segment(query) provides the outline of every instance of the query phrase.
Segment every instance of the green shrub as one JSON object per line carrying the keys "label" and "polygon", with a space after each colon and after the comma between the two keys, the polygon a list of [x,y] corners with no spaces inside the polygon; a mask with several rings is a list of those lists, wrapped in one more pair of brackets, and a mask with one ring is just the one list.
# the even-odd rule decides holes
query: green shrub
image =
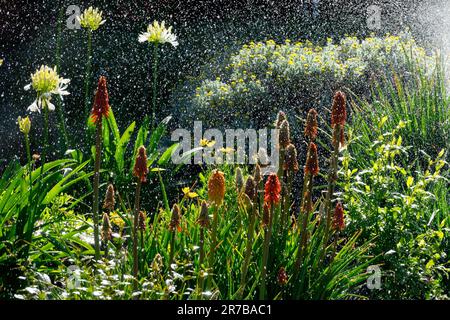
{"label": "green shrub", "polygon": [[324,46],[315,45],[308,41],[293,43],[288,40],[283,44],[278,44],[271,40],[244,45],[238,52],[230,57],[227,65],[224,79],[204,80],[196,90],[192,105],[196,117],[206,119],[215,124],[223,123],[227,124],[239,121],[241,125],[244,120],[249,124],[267,125],[267,116],[279,109],[294,113],[306,112],[310,107],[329,103],[333,90],[344,87],[359,93],[370,92],[368,84],[386,72],[401,72],[407,69],[408,62],[413,58],[421,66],[434,64],[434,56],[427,55],[407,33],[399,36],[371,37],[359,41],[356,37],[347,37],[342,39],[339,44],[334,44],[330,38]]}
{"label": "green shrub", "polygon": [[439,153],[436,159],[429,159],[427,169],[415,171],[408,167],[403,166],[401,162],[407,162],[409,147],[403,146],[402,132],[407,132],[406,124],[403,120],[391,131],[384,131],[387,120],[383,117],[373,135],[377,138],[371,143],[366,145],[366,151],[353,152],[351,145],[347,154],[343,159],[343,179],[341,199],[346,204],[349,222],[347,231],[362,230],[361,239],[375,239],[369,253],[382,257],[380,262],[383,273],[381,290],[373,290],[372,295],[377,298],[400,299],[417,299],[442,298],[449,294],[445,286],[448,281],[449,269],[448,244],[444,240],[449,237],[448,218],[448,204],[439,197],[448,191],[448,181],[445,176],[448,165],[444,160],[444,149]]}

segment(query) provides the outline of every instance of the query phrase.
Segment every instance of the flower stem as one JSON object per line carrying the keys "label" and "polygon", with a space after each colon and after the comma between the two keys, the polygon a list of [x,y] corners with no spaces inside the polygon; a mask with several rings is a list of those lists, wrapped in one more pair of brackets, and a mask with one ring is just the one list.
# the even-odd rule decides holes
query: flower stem
{"label": "flower stem", "polygon": [[99,194],[100,172],[101,149],[102,127],[102,123],[101,119],[97,122],[96,129],[96,141],[95,154],[94,177],[94,189],[93,210],[94,232],[95,254],[95,258],[97,261],[100,257],[99,236]]}
{"label": "flower stem", "polygon": [[246,278],[250,261],[253,242],[253,238],[255,226],[256,209],[258,205],[257,203],[253,203],[252,210],[250,214],[249,221],[248,232],[247,237],[248,239],[246,247],[245,258],[244,263],[242,269],[240,286],[238,294],[238,299],[242,299],[244,292],[246,284]]}
{"label": "flower stem", "polygon": [[156,42],[153,49],[153,53],[152,74],[153,77],[152,82],[152,97],[151,118],[151,127],[152,131],[155,127],[156,123],[156,112],[157,90],[157,85],[158,53],[158,45]]}
{"label": "flower stem", "polygon": [[[297,252],[297,256],[295,264],[295,279],[298,274],[306,251],[308,238],[308,225],[310,214],[309,208],[313,206],[311,202],[312,198],[313,175],[310,172],[305,178],[306,183],[305,188],[303,195],[302,205],[301,212],[303,216],[302,226],[300,230],[300,235],[301,235],[299,247]],[[306,208],[306,210],[302,209]]]}
{"label": "flower stem", "polygon": [[[61,68],[61,54],[62,32],[62,23],[64,16],[64,12],[65,8],[62,6],[58,16],[57,27],[56,53],[56,67],[59,72]],[[59,124],[59,128],[60,132],[64,139],[63,144],[64,152],[69,144],[64,118],[64,114],[63,110],[62,101],[60,97],[58,97],[56,107],[58,114]]]}
{"label": "flower stem", "polygon": [[210,270],[208,275],[207,288],[208,290],[210,286],[212,281],[212,271],[214,267],[214,261],[217,244],[217,239],[218,217],[218,207],[216,204],[214,207],[213,220],[212,229],[211,240],[211,244],[209,257],[208,266]]}
{"label": "flower stem", "polygon": [[202,297],[204,279],[202,267],[204,260],[205,255],[204,246],[204,228],[200,226],[200,236],[199,247],[200,255],[198,265],[198,275],[199,273],[197,284],[198,295],[200,295],[200,300]]}
{"label": "flower stem", "polygon": [[141,184],[142,184],[140,179],[138,179],[136,189],[134,214],[133,235],[133,270],[134,282],[133,287],[134,291],[136,291],[138,286],[138,274],[139,270],[138,251],[138,226],[139,220],[140,200]]}
{"label": "flower stem", "polygon": [[171,265],[174,261],[175,246],[176,236],[176,228],[172,233],[172,235],[170,245],[170,250],[169,265]]}
{"label": "flower stem", "polygon": [[327,245],[328,243],[331,224],[332,210],[332,198],[334,193],[335,185],[337,179],[339,150],[341,125],[334,125],[332,142],[333,144],[333,152],[331,158],[331,166],[328,178],[328,184],[326,197],[325,201],[325,205],[326,223],[322,254],[322,262],[325,257]]}
{"label": "flower stem", "polygon": [[267,264],[269,253],[269,249],[272,232],[272,227],[274,211],[274,204],[272,203],[270,207],[270,212],[269,225],[265,227],[265,235],[263,247],[263,254],[261,266],[261,279],[259,297],[260,300],[264,300],[266,297],[266,282],[267,268]]}
{"label": "flower stem", "polygon": [[87,56],[86,69],[85,79],[84,83],[85,89],[85,119],[84,117],[83,122],[89,115],[90,110],[89,105],[89,97],[90,79],[91,75],[92,53],[92,31],[88,30]]}

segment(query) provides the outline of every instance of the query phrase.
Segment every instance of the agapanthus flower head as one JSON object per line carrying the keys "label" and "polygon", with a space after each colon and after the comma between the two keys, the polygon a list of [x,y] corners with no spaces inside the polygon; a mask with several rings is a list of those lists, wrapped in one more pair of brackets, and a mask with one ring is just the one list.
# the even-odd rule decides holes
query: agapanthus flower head
{"label": "agapanthus flower head", "polygon": [[145,231],[146,229],[146,223],[147,217],[145,212],[143,211],[139,211],[138,222],[138,229],[141,231]]}
{"label": "agapanthus flower head", "polygon": [[281,148],[285,149],[290,143],[290,128],[289,124],[287,120],[283,120],[280,126],[279,133],[279,143]]}
{"label": "agapanthus flower head", "polygon": [[170,43],[173,47],[177,47],[178,43],[176,35],[172,31],[172,26],[166,27],[165,22],[159,23],[156,19],[153,23],[148,26],[147,31],[140,34],[139,37],[139,42],[149,42],[159,44]]}
{"label": "agapanthus flower head", "polygon": [[133,171],[133,175],[138,178],[139,178],[140,182],[146,182],[146,177],[148,173],[147,160],[146,150],[144,146],[140,146],[138,150],[138,154],[137,154],[135,163]]}
{"label": "agapanthus flower head", "polygon": [[264,200],[270,207],[273,203],[273,205],[278,204],[280,200],[281,186],[280,182],[276,173],[271,173],[268,177],[268,178],[265,184],[265,189]]}
{"label": "agapanthus flower head", "polygon": [[296,148],[293,144],[289,144],[286,148],[285,153],[285,158],[283,164],[284,170],[292,172],[296,172],[300,169],[299,168],[297,157],[297,152]]}
{"label": "agapanthus flower head", "polygon": [[310,109],[307,115],[306,123],[305,128],[304,135],[312,141],[316,139],[318,131],[317,112],[315,109]]}
{"label": "agapanthus flower head", "polygon": [[305,169],[305,175],[311,174],[311,175],[315,176],[319,173],[319,169],[318,156],[317,147],[315,143],[311,142],[309,145],[306,162]]}
{"label": "agapanthus flower head", "polygon": [[341,91],[337,91],[334,96],[333,99],[332,109],[331,120],[331,126],[333,127],[336,125],[341,125],[341,126],[345,125],[347,115],[346,110],[346,98],[345,94]]}
{"label": "agapanthus flower head", "polygon": [[278,129],[280,129],[281,125],[282,122],[286,120],[287,120],[287,116],[286,116],[285,112],[281,111],[279,111],[277,115],[277,117],[275,123],[275,127]]}
{"label": "agapanthus flower head", "polygon": [[37,96],[35,101],[29,106],[27,110],[34,112],[40,112],[42,107],[46,108],[50,111],[55,110],[55,106],[51,103],[51,99],[52,95],[58,95],[62,100],[64,95],[68,95],[70,93],[67,90],[68,84],[71,80],[59,77],[56,67],[52,68],[42,65],[35,73],[31,75],[31,83],[24,87],[25,90],[30,90],[32,87],[36,92]]}
{"label": "agapanthus flower head", "polygon": [[336,205],[333,217],[333,229],[337,231],[341,231],[345,228],[344,211],[342,204],[339,201]]}
{"label": "agapanthus flower head", "polygon": [[102,120],[102,117],[108,117],[109,112],[110,108],[109,103],[109,97],[107,87],[107,82],[106,77],[102,76],[99,79],[97,88],[94,100],[94,103],[91,112],[91,121],[95,124]]}
{"label": "agapanthus flower head", "polygon": [[101,233],[102,239],[103,241],[110,240],[111,240],[112,234],[111,230],[111,226],[109,217],[107,213],[105,213],[103,214],[102,223],[102,235]]}
{"label": "agapanthus flower head", "polygon": [[251,201],[254,202],[256,198],[257,194],[257,186],[255,181],[253,177],[251,176],[249,176],[246,181],[245,185],[245,189],[244,193],[248,196]]}
{"label": "agapanthus flower head", "polygon": [[209,226],[210,222],[207,202],[203,200],[201,204],[200,212],[197,222],[201,227],[206,228]]}
{"label": "agapanthus flower head", "polygon": [[280,286],[282,286],[286,285],[288,281],[288,277],[286,271],[284,267],[280,267],[277,277],[277,281]]}
{"label": "agapanthus flower head", "polygon": [[211,174],[208,181],[208,194],[209,200],[217,206],[219,206],[222,204],[225,194],[225,182],[224,173],[218,170],[214,170]]}
{"label": "agapanthus flower head", "polygon": [[179,206],[176,204],[174,204],[172,208],[172,213],[171,220],[169,224],[169,230],[172,231],[178,230],[180,233],[181,229],[181,224],[180,226],[181,220],[181,214]]}
{"label": "agapanthus flower head", "polygon": [[98,29],[101,25],[105,23],[105,20],[102,19],[102,11],[98,11],[100,10],[96,8],[91,7],[93,6],[90,7],[84,11],[82,15],[77,17],[77,19],[80,23],[81,27],[88,29],[91,31],[94,31]]}
{"label": "agapanthus flower head", "polygon": [[104,200],[103,208],[108,210],[113,211],[115,206],[115,195],[114,186],[111,184],[109,184],[107,188]]}
{"label": "agapanthus flower head", "polygon": [[244,184],[243,173],[242,175],[242,171],[239,167],[236,169],[235,176],[235,181],[236,187],[238,194],[242,189]]}
{"label": "agapanthus flower head", "polygon": [[18,119],[18,123],[20,132],[21,132],[26,135],[28,135],[31,129],[31,121],[29,117],[28,116],[24,118],[23,118],[19,116]]}

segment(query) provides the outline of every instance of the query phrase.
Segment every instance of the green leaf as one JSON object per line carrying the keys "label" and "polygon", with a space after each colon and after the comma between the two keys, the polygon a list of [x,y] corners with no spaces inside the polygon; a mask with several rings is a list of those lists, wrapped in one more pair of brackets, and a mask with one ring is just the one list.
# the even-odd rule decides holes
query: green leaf
{"label": "green leaf", "polygon": [[92,173],[84,174],[73,180],[69,180],[85,167],[89,162],[89,160],[81,164],[77,167],[74,169],[64,177],[55,185],[53,187],[47,194],[44,199],[43,204],[49,204],[56,196],[75,183],[92,175],[93,175],[93,171]]}
{"label": "green leaf", "polygon": [[167,150],[163,153],[158,161],[158,165],[166,165],[167,163],[170,159],[172,155],[175,150],[179,145],[179,143],[176,143],[166,149]]}
{"label": "green leaf", "polygon": [[120,132],[118,128],[117,122],[116,122],[112,108],[110,106],[110,108],[107,119],[108,121],[108,123],[112,133],[113,133],[114,141],[116,141],[116,142],[120,140]]}
{"label": "green leaf", "polygon": [[127,128],[118,142],[117,146],[116,144],[116,149],[114,157],[116,161],[117,168],[119,172],[122,172],[124,168],[125,158],[125,154],[126,148],[131,138],[133,132],[135,128],[136,123],[132,122],[128,128]]}

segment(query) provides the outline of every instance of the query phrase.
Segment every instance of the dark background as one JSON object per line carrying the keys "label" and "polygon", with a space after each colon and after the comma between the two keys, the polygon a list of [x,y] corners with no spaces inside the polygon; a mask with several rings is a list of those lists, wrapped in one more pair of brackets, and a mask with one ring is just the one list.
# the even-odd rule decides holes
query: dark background
{"label": "dark background", "polygon": [[[159,90],[158,102],[160,119],[169,114],[174,116],[173,126],[182,115],[176,110],[182,110],[177,94],[189,95],[202,79],[215,77],[215,68],[225,56],[251,40],[273,39],[281,42],[288,38],[294,41],[308,39],[319,42],[330,36],[337,40],[344,35],[364,36],[374,31],[367,28],[366,19],[367,6],[375,4],[382,8],[382,29],[374,32],[378,34],[394,33],[404,30],[408,25],[420,36],[419,40],[425,41],[429,35],[417,16],[424,1],[359,1],[353,0],[319,1],[317,14],[313,14],[313,6],[310,1],[224,1],[165,0],[151,1],[10,1],[0,0],[0,58],[6,59],[0,70],[0,171],[6,163],[14,157],[23,158],[22,138],[17,127],[16,118],[27,114],[26,110],[33,100],[33,94],[22,89],[30,80],[30,74],[42,64],[53,66],[56,62],[55,52],[58,14],[69,5],[78,5],[82,11],[90,5],[100,8],[103,12],[106,23],[94,32],[94,54],[91,87],[92,96],[99,75],[107,75],[109,83],[110,102],[122,131],[135,119],[139,125],[151,101],[151,80],[150,76],[151,52],[149,45],[137,42],[138,36],[152,20],[165,20],[167,24],[172,25],[180,45],[175,49],[168,45],[164,46],[161,53],[158,84]],[[86,57],[86,34],[84,30],[70,30],[66,28],[66,16],[64,16],[62,39],[62,62],[60,75],[71,80],[69,88],[71,95],[65,99],[64,109],[71,142],[70,147],[79,147],[85,121],[83,111],[84,92],[83,87]],[[32,114],[32,152],[39,151],[42,123],[41,114]],[[51,137],[55,158],[61,151],[58,147],[62,139],[58,136],[56,113],[52,114]]]}

